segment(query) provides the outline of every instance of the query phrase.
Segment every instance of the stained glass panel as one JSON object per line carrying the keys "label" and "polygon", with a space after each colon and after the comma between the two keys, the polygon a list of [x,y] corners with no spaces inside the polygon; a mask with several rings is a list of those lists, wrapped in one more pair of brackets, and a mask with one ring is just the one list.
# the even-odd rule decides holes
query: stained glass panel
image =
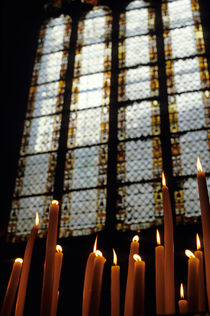
{"label": "stained glass panel", "polygon": [[196,163],[197,155],[200,155],[204,169],[208,173],[210,169],[209,161],[210,157],[210,136],[209,132],[210,122],[210,104],[209,91],[210,83],[202,29],[199,10],[199,4],[197,0],[178,0],[162,3],[162,14],[164,29],[164,38],[166,62],[167,85],[169,96],[168,96],[172,151],[173,170],[173,174],[176,178],[175,200],[176,206],[177,221],[194,221],[200,213],[196,179]]}
{"label": "stained glass panel", "polygon": [[89,234],[95,231],[101,230],[105,225],[106,213],[106,198],[108,147],[109,117],[110,90],[111,78],[111,33],[112,19],[111,12],[105,7],[97,7],[92,10],[84,17],[80,19],[78,27],[75,62],[70,109],[69,129],[68,133],[66,161],[65,167],[63,204],[61,218],[60,237],[66,237],[72,235]]}
{"label": "stained glass panel", "polygon": [[159,92],[157,59],[156,37],[154,28],[155,22],[155,11],[150,4],[143,1],[132,1],[127,7],[125,13],[120,14],[119,53],[119,67],[122,69],[119,74],[118,102],[121,102],[118,111],[118,136],[117,159],[117,173],[118,191],[117,212],[116,216],[117,220],[117,229],[130,229],[135,230],[147,227],[159,221],[162,215],[161,207],[162,203],[160,191],[161,187],[158,181],[162,170],[162,155],[160,137],[160,105],[157,99]]}
{"label": "stained glass panel", "polygon": [[67,67],[67,59],[68,55],[67,50],[69,46],[71,25],[70,18],[62,15],[58,18],[47,20],[41,28],[30,88],[24,128],[21,145],[14,191],[13,196],[12,207],[8,229],[8,240],[16,241],[20,239],[23,240],[29,234],[34,223],[34,212],[39,210],[40,220],[40,236],[44,236],[47,230],[48,218],[48,206],[54,190],[54,181],[57,157],[58,144],[59,140],[61,123],[61,115],[65,85],[64,79]]}

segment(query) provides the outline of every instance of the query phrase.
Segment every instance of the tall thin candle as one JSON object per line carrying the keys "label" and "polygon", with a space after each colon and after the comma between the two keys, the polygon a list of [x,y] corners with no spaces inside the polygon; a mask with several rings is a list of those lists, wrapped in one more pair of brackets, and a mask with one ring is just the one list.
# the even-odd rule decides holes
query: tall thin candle
{"label": "tall thin candle", "polygon": [[134,260],[133,255],[139,253],[139,236],[137,235],[135,235],[132,240],[130,247],[129,259],[128,266],[127,281],[126,286],[125,301],[124,312],[124,316],[130,316],[132,311],[133,292],[133,284],[134,266]]}
{"label": "tall thin candle", "polygon": [[163,201],[164,221],[164,245],[165,249],[164,264],[165,291],[164,293],[165,297],[165,314],[175,314],[175,291],[174,268],[174,246],[173,225],[173,221],[171,204],[168,187],[166,185],[166,181],[164,173],[162,173],[162,185],[163,183],[162,190]]}
{"label": "tall thin candle", "polygon": [[180,286],[180,300],[178,301],[179,311],[180,314],[187,314],[189,311],[189,307],[188,302],[185,298],[184,300],[184,292],[183,283],[181,283]]}
{"label": "tall thin candle", "polygon": [[208,305],[208,309],[210,312],[210,205],[207,186],[206,180],[199,157],[197,159],[197,170],[198,168],[197,179],[198,187],[200,203],[201,213],[202,228],[203,234],[204,258],[205,262],[206,286],[207,290]]}
{"label": "tall thin candle", "polygon": [[93,252],[90,253],[86,264],[85,275],[84,279],[83,292],[83,297],[82,312],[82,316],[86,316],[88,313],[89,308],[91,291],[91,287],[93,275],[93,269],[95,257],[95,253],[97,249],[97,235],[94,243]]}
{"label": "tall thin candle", "polygon": [[200,239],[198,234],[196,234],[196,245],[197,249],[194,254],[195,256],[195,257],[199,259],[198,274],[198,280],[197,284],[198,290],[198,312],[205,312],[206,308],[205,288],[204,275],[204,270],[203,255],[203,251],[201,250],[201,246]]}
{"label": "tall thin candle", "polygon": [[164,313],[164,246],[161,245],[160,235],[158,230],[157,228],[156,233],[157,245],[155,249],[155,266],[156,294],[156,314],[159,315],[163,315]]}
{"label": "tall thin candle", "polygon": [[142,258],[138,255],[134,254],[133,258],[134,258],[135,261],[134,266],[134,275],[133,288],[134,286],[133,295],[133,308],[132,313],[131,315],[135,316],[144,315],[145,294],[145,262],[140,259]]}
{"label": "tall thin candle", "polygon": [[16,303],[15,316],[22,316],[24,311],[24,307],[26,294],[27,288],[28,278],[31,262],[32,254],[35,242],[39,228],[39,219],[38,212],[36,212],[35,223],[32,228],[32,230],[29,238],[27,243],[24,255],[22,270],[21,274],[20,281],[17,298]]}
{"label": "tall thin candle", "polygon": [[186,250],[185,253],[188,258],[188,269],[187,288],[187,295],[189,306],[189,311],[193,313],[193,312],[197,312],[198,304],[198,290],[197,286],[198,282],[197,276],[198,272],[199,260],[195,256],[190,250]]}
{"label": "tall thin candle", "polygon": [[1,316],[9,316],[11,315],[15,299],[16,293],[18,286],[21,272],[22,268],[23,259],[19,258],[17,258],[14,263],[13,266],[7,288],[3,302],[1,312]]}
{"label": "tall thin candle", "polygon": [[47,239],[46,244],[46,251],[45,264],[44,275],[41,301],[40,316],[43,316],[50,315],[51,303],[52,299],[53,279],[54,268],[55,256],[56,243],[57,239],[58,216],[59,210],[59,206],[58,201],[55,200],[54,199],[50,205],[49,211],[49,222]]}
{"label": "tall thin candle", "polygon": [[120,267],[121,266],[117,265],[117,256],[115,251],[113,248],[113,264],[111,268],[111,316],[120,316]]}
{"label": "tall thin candle", "polygon": [[92,282],[91,291],[90,303],[89,305],[88,316],[98,316],[99,314],[100,305],[101,295],[102,281],[104,266],[106,260],[101,252],[102,251],[96,250],[95,252],[95,256],[93,270]]}

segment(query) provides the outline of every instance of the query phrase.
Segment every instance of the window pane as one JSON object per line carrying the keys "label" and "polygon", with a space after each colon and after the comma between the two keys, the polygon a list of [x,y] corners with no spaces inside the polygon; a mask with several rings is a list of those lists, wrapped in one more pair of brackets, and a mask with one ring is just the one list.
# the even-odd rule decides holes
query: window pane
{"label": "window pane", "polygon": [[179,0],[162,3],[162,10],[164,29],[164,39],[166,60],[166,67],[169,109],[172,151],[173,174],[176,178],[175,199],[176,206],[177,222],[186,221],[186,222],[193,221],[200,213],[198,194],[197,190],[196,175],[197,171],[196,166],[197,155],[200,155],[203,167],[207,173],[210,169],[209,163],[210,157],[210,136],[209,132],[210,120],[209,116],[210,102],[209,91],[207,90],[210,86],[207,61],[205,55],[205,49],[202,29],[199,10],[199,4],[197,0]]}
{"label": "window pane", "polygon": [[40,236],[44,236],[47,230],[48,218],[48,207],[54,188],[54,181],[57,158],[58,143],[60,134],[61,115],[65,85],[64,80],[67,67],[67,49],[69,45],[71,25],[70,18],[62,15],[60,17],[46,21],[41,28],[40,33],[37,52],[35,60],[25,119],[16,179],[13,196],[12,207],[8,229],[8,240],[16,241],[18,239],[24,239],[29,234],[34,223],[34,209],[38,210],[40,214]]}
{"label": "window pane", "polygon": [[68,150],[66,156],[64,183],[64,190],[60,232],[60,237],[66,237],[72,235],[80,235],[89,234],[104,228],[106,215],[106,202],[107,168],[108,152],[109,110],[110,95],[111,73],[111,29],[112,21],[111,12],[105,7],[98,7],[92,9],[86,16],[80,19],[78,29],[76,48],[75,64],[70,111],[69,127],[67,144]]}
{"label": "window pane", "polygon": [[125,13],[120,14],[119,53],[119,67],[122,69],[119,74],[118,100],[120,103],[118,111],[118,135],[117,158],[117,173],[118,191],[117,212],[116,216],[117,220],[117,229],[129,229],[136,230],[142,228],[148,227],[161,220],[162,212],[161,187],[159,179],[162,171],[162,155],[160,137],[160,105],[157,99],[159,85],[158,81],[157,54],[155,28],[155,11],[149,3],[144,1],[132,1],[127,7]]}

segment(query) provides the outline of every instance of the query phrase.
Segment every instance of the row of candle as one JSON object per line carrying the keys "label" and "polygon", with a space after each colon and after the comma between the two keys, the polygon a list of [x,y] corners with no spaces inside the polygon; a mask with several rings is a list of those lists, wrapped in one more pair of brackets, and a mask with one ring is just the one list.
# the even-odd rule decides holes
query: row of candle
{"label": "row of candle", "polygon": [[[174,258],[173,222],[171,205],[168,187],[167,188],[164,173],[162,174],[162,188],[164,219],[164,246],[158,245],[155,250],[156,262],[156,308],[157,314],[175,314]],[[56,253],[57,232],[59,208],[58,201],[53,200],[50,206],[48,232],[46,242],[46,249],[44,267],[40,312],[41,316],[48,315],[52,316],[56,315],[60,274],[62,263],[62,249],[58,247]],[[14,263],[2,307],[1,315],[10,315],[14,304],[16,293],[18,290],[15,311],[15,316],[19,316],[23,315],[27,287],[28,277],[34,244],[39,229],[38,214],[27,243],[23,260],[18,258]],[[139,243],[138,236],[135,236],[131,243],[129,258],[124,310],[124,316],[140,315],[144,312],[145,278],[145,263],[139,255]],[[93,252],[89,255],[86,267],[84,282],[82,316],[97,316],[99,312],[102,280],[104,265],[106,260],[98,249],[96,241]],[[210,309],[210,208],[207,188],[205,174],[202,170],[201,164],[199,158],[197,163],[198,169],[197,177],[201,211],[204,251],[206,284],[208,303],[208,309]],[[194,311],[203,306],[202,295],[196,293],[195,289],[199,283],[199,293],[205,291],[204,285],[204,277],[201,278],[203,281],[198,281],[198,273],[203,276],[205,272],[200,272],[203,265],[203,253],[198,250],[195,254],[191,254],[188,263],[188,296],[189,310]],[[120,312],[119,302],[120,294],[119,276],[120,272],[119,266],[115,263],[111,270],[111,316],[118,316]],[[115,253],[115,262],[117,261]]]}

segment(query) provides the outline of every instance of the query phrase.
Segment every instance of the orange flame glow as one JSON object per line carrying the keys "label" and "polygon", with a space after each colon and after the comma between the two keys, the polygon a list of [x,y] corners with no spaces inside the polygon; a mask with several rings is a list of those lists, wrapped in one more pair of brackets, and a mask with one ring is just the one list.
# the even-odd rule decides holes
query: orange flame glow
{"label": "orange flame glow", "polygon": [[137,235],[135,235],[132,240],[132,242],[139,242],[139,236]]}
{"label": "orange flame glow", "polygon": [[183,299],[184,297],[184,290],[183,283],[181,283],[180,286],[180,298]]}
{"label": "orange flame glow", "polygon": [[99,250],[97,250],[93,253],[95,253],[96,257],[99,256],[101,256],[102,258],[103,255],[101,251]]}
{"label": "orange flame glow", "polygon": [[115,251],[113,247],[113,264],[116,265],[117,265],[117,256]]}
{"label": "orange flame glow", "polygon": [[17,258],[16,257],[15,262],[18,262],[22,264],[23,263],[23,259],[21,258]]}
{"label": "orange flame glow", "polygon": [[38,226],[39,224],[39,217],[38,212],[36,212],[35,221],[35,225]]}
{"label": "orange flame glow", "polygon": [[56,252],[62,253],[62,247],[60,245],[56,245]]}
{"label": "orange flame glow", "polygon": [[51,204],[58,205],[59,205],[59,202],[57,200],[53,200],[52,199]]}
{"label": "orange flame glow", "polygon": [[199,172],[203,172],[202,164],[201,163],[200,158],[201,157],[197,156],[197,169]]}
{"label": "orange flame glow", "polygon": [[165,186],[166,186],[166,180],[165,175],[163,170],[162,173],[162,185]]}
{"label": "orange flame glow", "polygon": [[161,241],[159,231],[157,228],[156,233],[156,237],[157,245],[161,245]]}
{"label": "orange flame glow", "polygon": [[198,233],[196,235],[196,244],[197,250],[201,249],[201,244],[200,239]]}
{"label": "orange flame glow", "polygon": [[133,258],[135,261],[139,261],[140,262],[142,260],[140,256],[136,254],[135,255],[134,253]]}
{"label": "orange flame glow", "polygon": [[195,258],[195,255],[189,250],[185,250],[185,255],[189,258]]}
{"label": "orange flame glow", "polygon": [[97,234],[94,244],[93,251],[94,253],[97,249],[97,243],[98,235]]}

